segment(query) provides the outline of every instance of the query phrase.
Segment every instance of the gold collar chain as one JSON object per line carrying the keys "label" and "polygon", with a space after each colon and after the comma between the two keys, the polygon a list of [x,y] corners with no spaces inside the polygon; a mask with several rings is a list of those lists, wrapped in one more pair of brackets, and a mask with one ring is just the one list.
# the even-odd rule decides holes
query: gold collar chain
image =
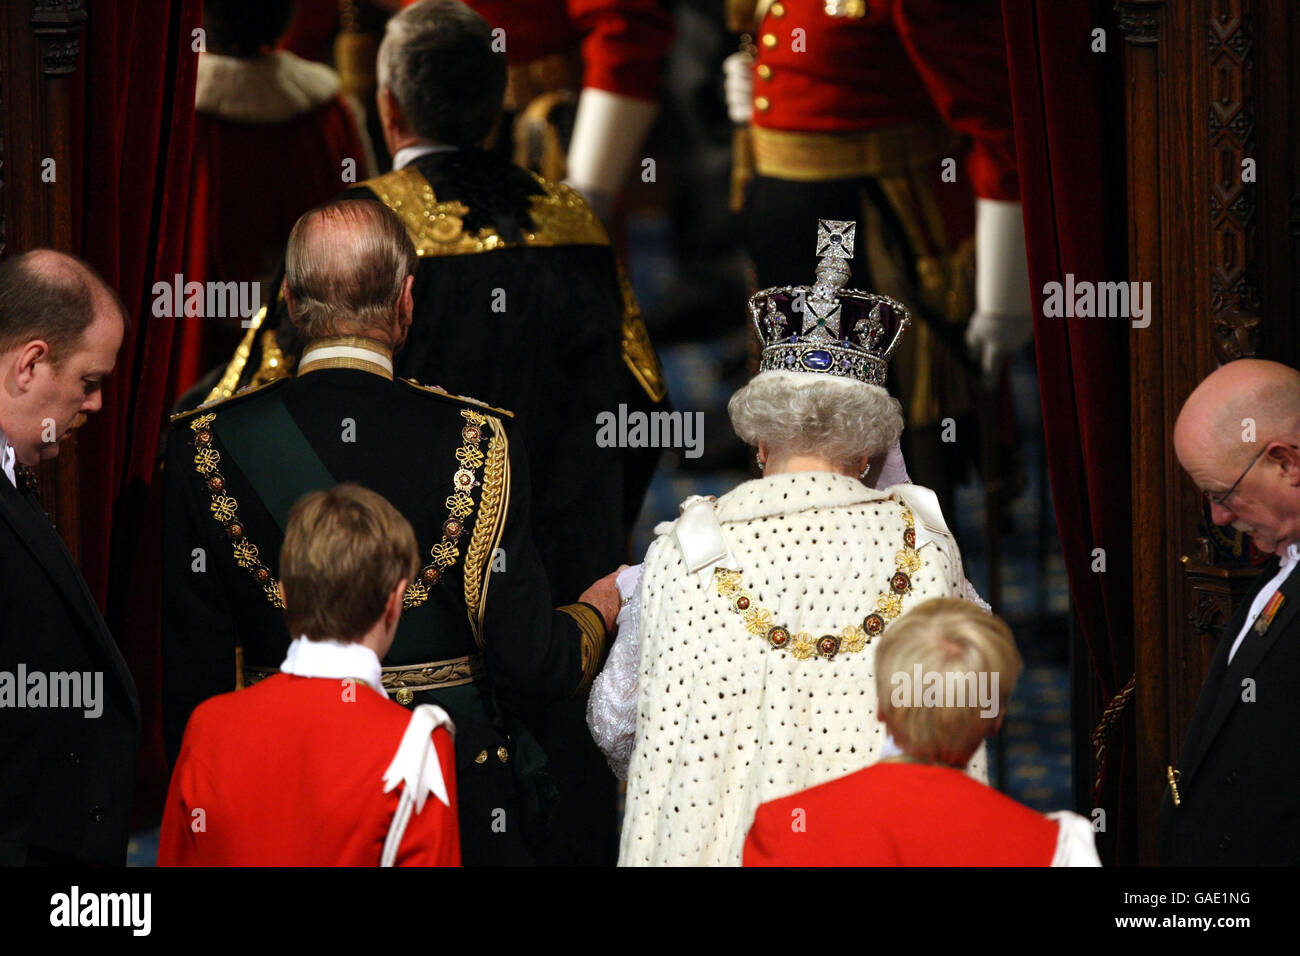
{"label": "gold collar chain", "polygon": [[428,600],[430,588],[436,584],[460,556],[459,541],[466,529],[466,520],[474,511],[473,489],[481,484],[477,471],[483,466],[486,459],[481,447],[487,416],[469,409],[462,409],[460,414],[466,421],[461,430],[462,445],[454,452],[458,467],[452,477],[452,492],[444,501],[448,516],[442,524],[442,539],[430,548],[430,562],[421,569],[415,581],[409,584],[403,599],[404,608],[409,609],[421,606]]}
{"label": "gold collar chain", "polygon": [[764,638],[773,650],[788,650],[799,661],[815,658],[830,660],[841,652],[858,653],[866,648],[902,610],[903,597],[912,591],[911,577],[923,564],[915,545],[914,519],[911,511],[903,506],[904,523],[903,546],[895,555],[896,567],[889,583],[889,590],[878,595],[874,611],[866,616],[861,623],[845,626],[838,635],[826,634],[815,639],[807,632],[792,633],[788,627],[775,621],[773,614],[759,604],[742,584],[740,571],[716,569],[714,573],[715,588],[718,594],[727,599],[732,610],[743,618],[746,629],[752,634]]}

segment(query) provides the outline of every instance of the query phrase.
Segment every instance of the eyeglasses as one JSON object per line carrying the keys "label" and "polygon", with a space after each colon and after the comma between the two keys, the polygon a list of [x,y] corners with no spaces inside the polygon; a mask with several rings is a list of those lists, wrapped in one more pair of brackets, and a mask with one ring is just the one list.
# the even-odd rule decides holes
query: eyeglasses
{"label": "eyeglasses", "polygon": [[[1212,493],[1208,491],[1201,491],[1208,503],[1227,509],[1226,502],[1235,492],[1241,482],[1272,443],[1265,444],[1253,458],[1247,467],[1227,491],[1222,493]],[[1294,449],[1299,446],[1287,445]]]}

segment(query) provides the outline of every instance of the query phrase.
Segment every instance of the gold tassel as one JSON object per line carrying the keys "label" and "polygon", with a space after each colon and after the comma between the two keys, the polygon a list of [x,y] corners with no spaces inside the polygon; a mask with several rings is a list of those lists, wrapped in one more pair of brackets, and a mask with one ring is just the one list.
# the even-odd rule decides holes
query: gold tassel
{"label": "gold tassel", "polygon": [[743,208],[747,189],[755,173],[755,161],[751,134],[748,126],[741,126],[733,130],[732,149],[732,164],[729,203],[730,211],[738,214]]}

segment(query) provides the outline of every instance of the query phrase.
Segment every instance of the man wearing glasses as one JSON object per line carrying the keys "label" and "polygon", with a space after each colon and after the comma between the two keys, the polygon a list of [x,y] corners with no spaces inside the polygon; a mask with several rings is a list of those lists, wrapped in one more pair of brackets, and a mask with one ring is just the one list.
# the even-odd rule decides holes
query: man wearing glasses
{"label": "man wearing glasses", "polygon": [[1218,368],[1193,391],[1181,410],[1174,431],[1174,448],[1181,465],[1209,502],[1213,522],[1245,532],[1259,550],[1274,555],[1261,571],[1256,589],[1225,628],[1176,765],[1168,767],[1168,783],[1160,811],[1161,859],[1165,865],[1272,865],[1300,863],[1300,766],[1293,754],[1300,727],[1300,576],[1291,573],[1300,561],[1300,372],[1275,362],[1242,359]]}

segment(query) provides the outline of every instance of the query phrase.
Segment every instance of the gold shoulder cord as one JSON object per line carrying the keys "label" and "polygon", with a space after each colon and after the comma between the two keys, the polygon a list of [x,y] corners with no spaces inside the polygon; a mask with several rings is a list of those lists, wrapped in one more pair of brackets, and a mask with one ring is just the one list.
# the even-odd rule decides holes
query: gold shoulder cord
{"label": "gold shoulder cord", "polygon": [[915,547],[914,519],[910,510],[903,506],[904,531],[902,548],[895,553],[896,567],[889,583],[889,589],[878,596],[874,611],[866,616],[861,623],[845,626],[838,635],[826,634],[815,639],[807,632],[792,633],[789,628],[775,620],[771,611],[759,605],[742,583],[740,571],[717,569],[714,573],[715,590],[727,601],[734,612],[742,617],[747,631],[766,640],[772,650],[788,650],[795,659],[802,661],[814,658],[830,660],[840,653],[860,653],[893,620],[901,614],[903,597],[912,591],[911,576],[924,565]]}
{"label": "gold shoulder cord", "polygon": [[244,368],[250,356],[252,347],[262,323],[267,315],[267,307],[263,306],[252,321],[244,337],[241,341],[221,378],[205,398],[203,405],[219,399],[230,398],[235,392]]}
{"label": "gold shoulder cord", "polygon": [[458,466],[452,477],[452,492],[445,500],[448,516],[442,525],[443,537],[430,550],[431,559],[408,587],[403,599],[403,606],[408,609],[418,607],[427,601],[430,587],[437,583],[449,567],[453,566],[460,554],[458,542],[465,530],[466,520],[475,510],[471,491],[479,482],[475,472],[484,465],[484,455],[481,449],[484,424],[490,419],[486,416],[470,409],[461,409],[461,415],[466,422],[461,431],[462,445],[454,452]]}
{"label": "gold shoulder cord", "polygon": [[231,542],[235,561],[238,566],[247,570],[255,583],[261,587],[269,603],[274,607],[283,609],[278,583],[266,565],[260,561],[259,550],[247,537],[237,514],[238,501],[226,493],[226,481],[219,469],[221,455],[213,445],[212,425],[217,413],[210,412],[199,416],[188,424],[194,433],[195,469],[211,496],[210,511],[214,519],[222,526]]}
{"label": "gold shoulder cord", "polygon": [[203,401],[204,405],[220,400],[231,398],[237,392],[240,379],[251,355],[252,346],[261,332],[261,362],[248,382],[249,386],[259,386],[289,375],[292,362],[286,360],[278,344],[273,328],[261,329],[268,312],[264,305],[255,317],[218,383],[207,394]]}
{"label": "gold shoulder cord", "polygon": [[666,383],[631,284],[621,264],[615,257],[622,302],[622,352],[624,361],[638,382],[653,402],[658,403],[663,401],[667,394]]}
{"label": "gold shoulder cord", "polygon": [[464,573],[464,594],[467,612],[476,641],[480,647],[486,646],[482,631],[491,567],[491,558],[501,539],[508,510],[510,487],[510,472],[508,462],[508,440],[501,422],[494,418],[489,418],[488,423],[493,433],[489,442],[480,507],[466,557]]}

